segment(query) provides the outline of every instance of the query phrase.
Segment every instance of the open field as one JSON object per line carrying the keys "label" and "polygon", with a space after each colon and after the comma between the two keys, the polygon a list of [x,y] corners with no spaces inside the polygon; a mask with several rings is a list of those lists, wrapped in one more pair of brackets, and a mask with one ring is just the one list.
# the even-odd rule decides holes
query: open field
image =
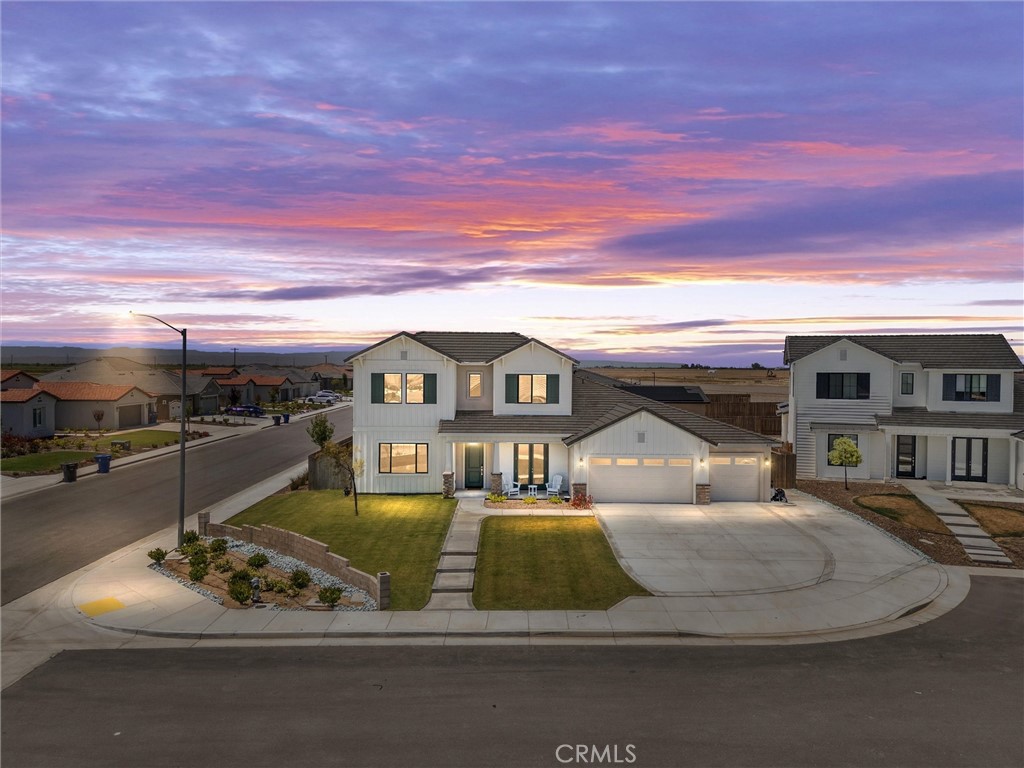
{"label": "open field", "polygon": [[700,386],[706,394],[751,394],[751,402],[780,402],[788,398],[789,369],[778,369],[769,377],[769,370],[719,368],[715,369],[607,367],[585,369],[586,370],[633,384],[669,386],[692,385]]}

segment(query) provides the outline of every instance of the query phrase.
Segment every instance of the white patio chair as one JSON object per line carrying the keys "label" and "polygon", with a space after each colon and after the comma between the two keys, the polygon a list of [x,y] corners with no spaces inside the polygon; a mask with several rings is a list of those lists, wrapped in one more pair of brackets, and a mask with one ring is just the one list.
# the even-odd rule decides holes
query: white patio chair
{"label": "white patio chair", "polygon": [[561,475],[554,475],[546,485],[546,491],[548,496],[555,496],[559,495],[563,478]]}
{"label": "white patio chair", "polygon": [[513,497],[520,497],[520,488],[518,484],[512,483],[505,483],[503,487],[503,495],[510,498]]}

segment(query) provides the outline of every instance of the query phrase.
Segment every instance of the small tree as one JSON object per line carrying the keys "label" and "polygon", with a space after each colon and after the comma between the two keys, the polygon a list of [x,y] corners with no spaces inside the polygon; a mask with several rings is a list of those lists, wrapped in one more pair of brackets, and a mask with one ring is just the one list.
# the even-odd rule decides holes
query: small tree
{"label": "small tree", "polygon": [[356,478],[362,475],[365,463],[362,459],[355,456],[351,443],[340,445],[333,443],[326,443],[322,449],[323,454],[331,457],[337,467],[345,476],[353,495],[355,517],[358,516],[358,493],[356,485]]}
{"label": "small tree", "polygon": [[101,431],[101,423],[105,415],[104,410],[100,409],[96,409],[92,411],[92,418],[96,421],[97,425],[97,432]]}
{"label": "small tree", "polygon": [[862,455],[854,441],[847,437],[843,436],[836,439],[833,444],[833,448],[828,453],[827,458],[830,465],[837,466],[842,465],[844,468],[844,486],[848,491],[848,472],[847,468],[851,466],[856,467],[860,465],[862,461]]}
{"label": "small tree", "polygon": [[232,387],[229,392],[228,398],[231,406],[233,407],[238,405],[241,399],[241,393],[236,387]]}
{"label": "small tree", "polygon": [[306,431],[315,444],[323,451],[334,435],[335,427],[324,414],[318,414],[312,420]]}

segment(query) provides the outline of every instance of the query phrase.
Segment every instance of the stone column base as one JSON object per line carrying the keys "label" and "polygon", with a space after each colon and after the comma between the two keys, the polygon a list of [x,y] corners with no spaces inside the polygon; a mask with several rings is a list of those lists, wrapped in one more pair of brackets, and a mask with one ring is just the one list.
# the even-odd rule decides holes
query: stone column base
{"label": "stone column base", "polygon": [[699,505],[706,505],[711,503],[711,484],[696,484],[696,496],[695,503]]}
{"label": "stone column base", "polygon": [[503,475],[499,472],[490,474],[490,493],[498,495],[502,493],[503,486],[502,479]]}
{"label": "stone column base", "polygon": [[455,479],[454,472],[444,472],[442,475],[443,479],[442,494],[444,498],[454,498],[455,494]]}

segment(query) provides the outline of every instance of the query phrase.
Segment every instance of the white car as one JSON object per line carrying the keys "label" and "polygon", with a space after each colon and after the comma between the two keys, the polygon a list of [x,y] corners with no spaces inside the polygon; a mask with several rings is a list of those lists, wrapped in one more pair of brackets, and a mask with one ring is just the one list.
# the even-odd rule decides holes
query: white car
{"label": "white car", "polygon": [[329,404],[333,404],[337,402],[337,397],[332,392],[331,394],[324,392],[319,392],[314,395],[306,398],[306,403]]}

